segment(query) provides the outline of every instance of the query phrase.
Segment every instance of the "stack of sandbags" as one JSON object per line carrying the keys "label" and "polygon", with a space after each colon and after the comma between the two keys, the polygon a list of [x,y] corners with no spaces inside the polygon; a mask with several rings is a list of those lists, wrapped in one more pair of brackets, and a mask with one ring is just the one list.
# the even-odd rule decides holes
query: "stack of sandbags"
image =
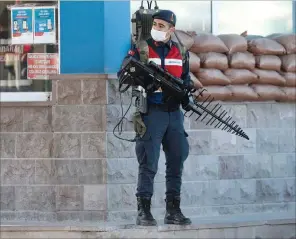
{"label": "stack of sandbags", "polygon": [[287,99],[284,100],[292,101],[290,100],[295,101],[296,99],[296,54],[286,54],[288,55],[281,56],[281,63],[282,61],[281,70],[283,70],[279,73],[286,79],[286,83],[285,87],[281,87],[281,90],[284,91],[287,96]]}
{"label": "stack of sandbags", "polygon": [[232,94],[231,89],[230,89],[226,86],[216,86],[212,85],[214,86],[207,86],[200,89],[195,92],[194,95],[195,96],[197,101],[213,101],[211,100],[218,101],[230,101],[232,98]]}
{"label": "stack of sandbags", "polygon": [[286,54],[291,54],[296,53],[296,34],[276,34],[276,35],[269,37],[274,40],[278,43],[280,44],[285,48]]}
{"label": "stack of sandbags", "polygon": [[246,39],[242,36],[237,34],[222,34],[217,36],[224,42],[228,49],[227,55],[229,68],[223,71],[230,81],[230,86],[227,87],[232,93],[231,100],[239,101],[244,100],[253,101],[258,99],[258,95],[247,85],[257,82],[257,75],[252,72],[255,67],[255,59],[254,55],[248,52],[248,43]]}
{"label": "stack of sandbags", "polygon": [[174,34],[172,36],[172,40],[176,42],[180,43],[188,50],[190,49],[194,42],[193,38],[192,36],[196,34],[194,32],[190,32],[181,30],[176,30]]}
{"label": "stack of sandbags", "polygon": [[[250,38],[235,34],[224,34],[216,36],[205,33],[198,34],[187,33],[192,39],[189,50],[190,60],[190,75],[195,83],[196,88],[204,88],[203,96],[199,96],[198,100],[212,99],[224,101],[267,101],[271,100],[280,101],[296,101],[296,35],[291,35],[273,34],[267,37],[258,36]],[[209,94],[213,97],[208,98]]]}
{"label": "stack of sandbags", "polygon": [[[180,30],[176,30],[174,34],[172,36],[172,40],[179,43],[180,45],[180,43],[188,50],[191,48],[194,43],[194,36],[197,34],[194,32],[192,32]],[[190,72],[198,72],[198,71],[200,67],[200,60],[197,56],[197,55],[189,51],[189,56]]]}
{"label": "stack of sandbags", "polygon": [[286,79],[286,83],[285,87],[282,87],[282,90],[286,93],[288,101],[289,100],[296,100],[296,46],[296,34],[276,34],[278,35],[271,36],[271,38],[284,47],[286,51],[286,55],[280,57],[281,59],[281,69],[280,74]]}
{"label": "stack of sandbags", "polygon": [[196,54],[189,51],[189,64],[190,72],[195,73],[199,72],[200,68],[200,59]]}
{"label": "stack of sandbags", "polygon": [[[230,84],[230,80],[225,75],[223,72],[224,70],[228,69],[228,62],[227,57],[225,53],[229,51],[226,45],[218,37],[211,34],[205,33],[202,33],[193,35],[194,42],[189,51],[190,51],[191,65],[190,69],[196,78],[203,86],[206,89],[218,100],[226,100],[227,97],[229,97],[229,91],[223,90],[221,92],[221,87],[224,87]],[[193,70],[193,62],[197,62],[199,58],[199,69],[195,66]]]}
{"label": "stack of sandbags", "polygon": [[295,87],[296,85],[296,54],[289,54],[287,55],[281,56],[281,74],[286,80],[286,86],[290,86]]}
{"label": "stack of sandbags", "polygon": [[191,79],[194,83],[194,87],[195,89],[199,89],[203,87],[203,85],[201,83],[195,76],[192,72],[190,72],[190,77]]}
{"label": "stack of sandbags", "polygon": [[261,37],[263,38],[258,38],[248,41],[248,51],[255,56],[255,68],[252,72],[256,74],[258,77],[257,81],[249,85],[251,86],[258,95],[258,100],[262,101],[271,100],[275,100],[279,101],[284,100],[286,95],[280,88],[286,85],[286,80],[280,73],[282,63],[280,57],[286,54],[286,51],[284,47],[273,39],[267,38]]}
{"label": "stack of sandbags", "polygon": [[[195,32],[190,31],[176,30],[174,34],[172,36],[172,40],[184,46],[186,50],[189,50],[192,46],[194,44],[194,40],[193,36],[197,35],[196,34]],[[200,61],[199,57],[195,54],[189,51],[189,60],[190,76],[193,81],[194,81],[195,86],[199,88],[203,87],[203,86],[199,80],[195,77],[194,73],[198,72],[200,68]]]}

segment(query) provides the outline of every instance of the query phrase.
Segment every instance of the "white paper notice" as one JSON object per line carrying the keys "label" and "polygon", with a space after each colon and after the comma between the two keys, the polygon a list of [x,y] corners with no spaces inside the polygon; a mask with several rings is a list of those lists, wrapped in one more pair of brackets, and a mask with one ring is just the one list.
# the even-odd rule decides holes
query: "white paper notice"
{"label": "white paper notice", "polygon": [[55,11],[55,7],[49,7],[34,7],[34,43],[37,44],[52,44],[56,43],[56,36]]}
{"label": "white paper notice", "polygon": [[32,8],[24,7],[12,7],[11,10],[11,29],[12,35],[11,40],[11,44],[33,44],[33,12]]}

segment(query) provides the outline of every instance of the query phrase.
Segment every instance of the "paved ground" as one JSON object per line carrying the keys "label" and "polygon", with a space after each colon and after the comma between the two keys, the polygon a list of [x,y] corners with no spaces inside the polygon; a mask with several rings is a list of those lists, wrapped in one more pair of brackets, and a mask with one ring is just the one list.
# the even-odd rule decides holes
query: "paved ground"
{"label": "paved ground", "polygon": [[[62,223],[56,224],[25,222],[13,223],[5,225],[1,225],[1,239],[23,238],[77,238],[81,239],[108,238],[252,238],[256,239],[263,238],[278,238],[296,239],[296,233],[295,212],[291,212],[289,216],[287,214],[267,215],[263,215],[255,221],[250,221],[251,216],[245,216],[238,218],[233,217],[215,218],[205,218],[193,221],[193,224],[189,226],[174,226],[161,224],[156,227],[142,227],[131,224],[123,224],[121,225],[108,223],[92,224]],[[275,218],[272,220],[269,218]]]}

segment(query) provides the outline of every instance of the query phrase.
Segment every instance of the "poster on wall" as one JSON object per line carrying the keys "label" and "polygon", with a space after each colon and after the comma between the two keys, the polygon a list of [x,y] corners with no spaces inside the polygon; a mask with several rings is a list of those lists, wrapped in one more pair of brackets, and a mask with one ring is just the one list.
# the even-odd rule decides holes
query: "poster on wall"
{"label": "poster on wall", "polygon": [[37,44],[45,44],[56,43],[56,36],[55,15],[55,7],[34,7],[33,12],[34,10],[34,43]]}
{"label": "poster on wall", "polygon": [[33,32],[33,12],[32,8],[20,7],[12,7],[11,10],[11,34],[12,32],[11,39],[11,44],[32,44],[34,39]]}
{"label": "poster on wall", "polygon": [[27,79],[48,79],[52,75],[57,75],[58,73],[58,54],[56,53],[28,53],[27,60],[27,66],[28,70],[27,71]]}

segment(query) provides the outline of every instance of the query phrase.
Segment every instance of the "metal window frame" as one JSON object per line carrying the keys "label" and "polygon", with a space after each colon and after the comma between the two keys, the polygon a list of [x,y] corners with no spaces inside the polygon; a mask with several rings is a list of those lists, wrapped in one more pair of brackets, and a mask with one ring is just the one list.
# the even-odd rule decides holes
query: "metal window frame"
{"label": "metal window frame", "polygon": [[292,19],[293,25],[292,23],[293,27],[293,33],[296,33],[296,1],[294,0],[292,2],[292,12],[293,10],[292,15],[293,21]]}
{"label": "metal window frame", "polygon": [[213,35],[217,35],[219,29],[218,28],[218,24],[217,15],[219,7],[218,4],[220,3],[217,1],[211,1],[211,32]]}
{"label": "metal window frame", "polygon": [[50,92],[1,92],[0,97],[0,102],[42,102],[51,101],[52,97],[52,93]]}
{"label": "metal window frame", "polygon": [[[47,102],[52,100],[52,91],[50,92],[0,92],[0,102]],[[59,50],[58,55],[60,60],[61,55],[60,52],[61,52],[60,47],[61,47],[60,40],[60,1],[62,0],[57,0],[58,2],[58,40]],[[61,61],[59,60],[58,68],[58,72],[60,72],[61,65]]]}

